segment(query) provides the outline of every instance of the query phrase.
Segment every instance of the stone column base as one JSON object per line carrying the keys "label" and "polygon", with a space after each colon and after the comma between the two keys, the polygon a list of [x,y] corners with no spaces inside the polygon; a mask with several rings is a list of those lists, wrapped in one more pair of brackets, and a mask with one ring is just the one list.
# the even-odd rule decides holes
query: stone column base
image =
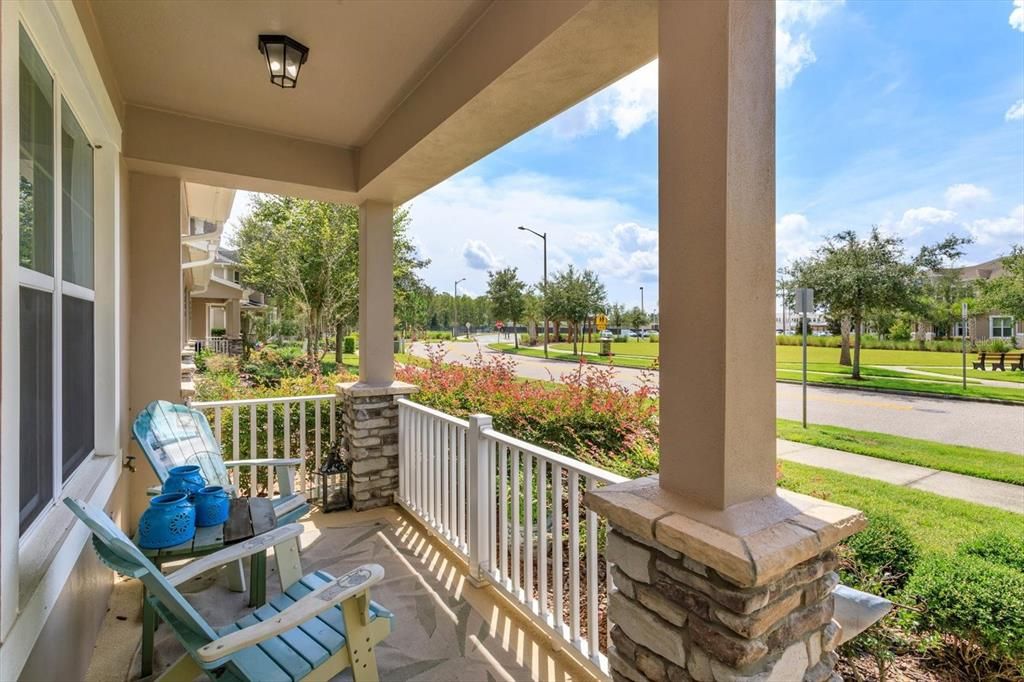
{"label": "stone column base", "polygon": [[338,384],[341,437],[349,459],[354,511],[361,511],[393,504],[398,485],[398,400],[409,396],[419,389],[414,385],[396,381],[385,386],[371,385],[355,382]]}
{"label": "stone column base", "polygon": [[833,617],[834,602],[832,591],[838,581],[833,546],[865,526],[865,517],[858,511],[780,489],[777,495],[719,510],[709,510],[661,489],[656,476],[590,491],[586,495],[586,506],[610,520],[606,554],[613,582],[608,611],[613,643],[609,656],[614,680],[719,682],[767,680],[819,682],[839,677],[833,672],[840,629]]}

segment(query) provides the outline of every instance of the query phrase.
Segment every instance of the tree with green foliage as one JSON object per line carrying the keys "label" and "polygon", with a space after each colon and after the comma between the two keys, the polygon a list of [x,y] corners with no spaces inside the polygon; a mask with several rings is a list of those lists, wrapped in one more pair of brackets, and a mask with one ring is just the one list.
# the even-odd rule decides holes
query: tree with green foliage
{"label": "tree with green foliage", "polygon": [[[358,271],[359,220],[357,207],[346,205],[261,194],[252,199],[250,212],[242,221],[234,242],[239,251],[243,283],[259,290],[285,305],[294,305],[303,318],[307,354],[312,360],[320,355],[320,340],[325,330],[334,327],[338,337],[344,324],[357,319],[359,282]],[[403,294],[418,277],[415,271],[429,263],[418,257],[408,234],[409,214],[407,208],[395,212],[394,227],[396,300],[401,301]]]}
{"label": "tree with green foliage", "polygon": [[553,320],[566,320],[569,324],[573,342],[573,353],[577,353],[581,330],[588,316],[601,312],[604,308],[606,301],[606,290],[593,271],[589,270],[578,271],[571,265],[564,270],[556,274],[549,281],[544,300],[547,316]]}
{"label": "tree with green foliage", "polygon": [[621,304],[614,304],[609,307],[608,312],[609,325],[614,328],[621,328],[625,322],[625,307]]}
{"label": "tree with green foliage", "polygon": [[638,307],[635,306],[625,314],[625,318],[631,329],[638,330],[648,323],[648,315]]}
{"label": "tree with green foliage", "polygon": [[514,267],[509,267],[488,273],[488,286],[487,295],[490,302],[491,312],[497,320],[511,320],[515,342],[515,347],[518,348],[518,334],[516,330],[525,310],[524,291],[526,287],[525,283],[518,278],[518,270]]}
{"label": "tree with green foliage", "polygon": [[[791,269],[796,286],[814,288],[816,303],[828,309],[830,315],[850,322],[854,335],[852,378],[860,379],[860,350],[864,319],[874,311],[883,310],[919,311],[928,275],[948,260],[954,260],[962,254],[962,246],[969,241],[953,235],[936,244],[923,247],[915,258],[906,261],[902,238],[882,234],[876,226],[864,240],[851,230],[842,232],[828,239],[813,255],[795,262]],[[848,359],[848,341],[844,338],[845,353],[841,352],[840,364]]]}
{"label": "tree with green foliage", "polygon": [[1013,246],[1010,254],[1002,259],[1004,271],[1002,275],[981,282],[981,302],[985,309],[995,311],[1013,316],[1017,320],[1024,319],[1024,243]]}

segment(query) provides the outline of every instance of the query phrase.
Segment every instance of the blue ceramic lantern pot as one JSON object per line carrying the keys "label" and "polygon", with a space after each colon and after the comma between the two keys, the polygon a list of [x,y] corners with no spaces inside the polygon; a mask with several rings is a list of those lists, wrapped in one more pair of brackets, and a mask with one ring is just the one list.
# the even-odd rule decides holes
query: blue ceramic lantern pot
{"label": "blue ceramic lantern pot", "polygon": [[173,493],[184,493],[190,497],[206,486],[206,482],[201,473],[199,465],[184,465],[171,468],[168,472],[168,477],[163,484],[162,488],[162,492],[166,494]]}
{"label": "blue ceramic lantern pot", "polygon": [[230,500],[229,496],[222,486],[207,486],[198,491],[195,495],[196,525],[200,527],[216,526],[225,523],[229,517]]}
{"label": "blue ceramic lantern pot", "polygon": [[160,549],[174,546],[190,540],[194,537],[196,530],[196,512],[194,506],[189,502],[187,494],[179,492],[159,495],[151,499],[149,508],[142,514],[139,523],[139,546],[148,549]]}

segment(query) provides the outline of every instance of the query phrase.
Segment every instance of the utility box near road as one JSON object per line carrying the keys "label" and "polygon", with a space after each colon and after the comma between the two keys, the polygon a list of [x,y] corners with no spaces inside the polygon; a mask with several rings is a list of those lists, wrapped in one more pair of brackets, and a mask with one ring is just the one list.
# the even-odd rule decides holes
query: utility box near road
{"label": "utility box near road", "polygon": [[600,344],[600,350],[599,355],[605,357],[610,357],[613,355],[611,347],[612,341],[609,339],[601,339]]}

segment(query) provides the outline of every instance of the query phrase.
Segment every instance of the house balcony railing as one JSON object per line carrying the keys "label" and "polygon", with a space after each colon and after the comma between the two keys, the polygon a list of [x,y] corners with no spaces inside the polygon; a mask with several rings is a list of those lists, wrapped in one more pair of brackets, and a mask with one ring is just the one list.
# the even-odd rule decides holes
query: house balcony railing
{"label": "house balcony railing", "polygon": [[606,531],[605,522],[581,504],[583,492],[627,479],[496,431],[487,415],[475,415],[465,421],[408,400],[399,400],[399,503],[469,563],[470,573],[500,590],[537,624],[575,649],[596,674],[607,675],[608,627],[605,610],[610,586],[602,549]]}
{"label": "house balcony railing", "polygon": [[[317,473],[329,446],[336,436],[337,395],[332,394],[202,402],[193,402],[190,406],[203,412],[209,422],[226,460],[260,458],[301,458],[294,489],[310,499],[318,499]],[[276,490],[275,471],[273,467],[250,468],[245,470],[232,469],[233,483],[243,495],[253,496]]]}
{"label": "house balcony railing", "polygon": [[231,354],[238,354],[233,347],[232,340],[226,337],[207,337],[207,338],[195,340],[196,351],[203,350],[208,350],[218,354],[230,355]]}
{"label": "house balcony railing", "polygon": [[[399,404],[399,485],[395,501],[468,564],[470,574],[480,583],[493,585],[529,619],[576,652],[575,658],[601,677],[608,676],[608,626],[605,609],[610,585],[603,553],[606,523],[581,503],[585,491],[627,479],[496,431],[485,414],[464,420],[404,399]],[[337,437],[337,396],[332,394],[191,403],[206,415],[226,459],[255,457],[301,457],[296,488],[312,499],[317,499],[316,473],[330,443]],[[254,484],[255,471],[240,471],[235,482],[243,494],[256,495],[275,488],[273,468],[263,468]]]}

